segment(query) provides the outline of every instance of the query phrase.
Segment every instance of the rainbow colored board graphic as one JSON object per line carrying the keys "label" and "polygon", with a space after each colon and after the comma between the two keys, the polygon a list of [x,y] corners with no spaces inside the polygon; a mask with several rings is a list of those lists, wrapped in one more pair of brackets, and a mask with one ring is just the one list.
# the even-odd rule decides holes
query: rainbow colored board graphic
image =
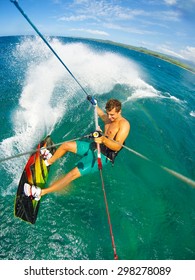
{"label": "rainbow colored board graphic", "polygon": [[36,220],[40,204],[40,199],[38,202],[30,197],[27,197],[24,193],[24,184],[27,183],[31,185],[35,185],[41,188],[44,188],[48,177],[49,171],[49,167],[46,166],[42,157],[40,153],[40,148],[47,148],[50,152],[50,153],[54,154],[55,150],[54,144],[49,135],[44,140],[39,143],[36,150],[29,158],[27,162],[21,177],[18,187],[15,202],[14,208],[14,212],[15,216],[20,218],[23,220],[33,224],[37,221]]}

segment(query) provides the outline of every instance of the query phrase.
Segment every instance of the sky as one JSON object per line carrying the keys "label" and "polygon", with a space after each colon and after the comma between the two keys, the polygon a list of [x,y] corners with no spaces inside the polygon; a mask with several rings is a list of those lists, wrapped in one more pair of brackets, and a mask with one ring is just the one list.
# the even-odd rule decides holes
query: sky
{"label": "sky", "polygon": [[[18,3],[31,20],[43,35],[48,36],[55,36],[76,37],[91,38],[107,40],[145,48],[187,60],[195,63],[195,0],[19,0]],[[34,35],[35,32],[10,0],[0,0],[0,36],[21,35]]]}

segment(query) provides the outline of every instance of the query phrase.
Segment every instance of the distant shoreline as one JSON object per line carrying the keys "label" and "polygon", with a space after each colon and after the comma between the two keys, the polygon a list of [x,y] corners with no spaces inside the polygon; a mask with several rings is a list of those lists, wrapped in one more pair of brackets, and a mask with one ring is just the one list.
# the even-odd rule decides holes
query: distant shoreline
{"label": "distant shoreline", "polygon": [[89,39],[99,42],[106,43],[108,44],[117,46],[132,50],[149,55],[156,57],[160,59],[176,65],[177,66],[189,71],[194,74],[195,74],[195,68],[194,68],[191,66],[180,61],[175,58],[170,57],[164,54],[149,50],[141,47],[137,47],[130,45],[119,43],[112,41],[108,40],[94,39]]}

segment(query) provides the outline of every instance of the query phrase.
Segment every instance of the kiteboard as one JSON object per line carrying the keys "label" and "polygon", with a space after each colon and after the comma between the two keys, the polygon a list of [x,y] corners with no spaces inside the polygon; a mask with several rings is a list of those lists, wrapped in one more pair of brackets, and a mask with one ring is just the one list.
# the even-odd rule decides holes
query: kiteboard
{"label": "kiteboard", "polygon": [[30,222],[28,223],[35,224],[40,204],[40,200],[38,201],[32,198],[25,195],[24,192],[24,184],[26,183],[37,186],[43,189],[46,184],[49,172],[49,166],[47,167],[41,154],[40,150],[46,148],[53,155],[56,149],[52,140],[50,136],[48,136],[38,144],[36,149],[34,153],[32,153],[27,162],[24,169],[20,179],[15,200],[14,211],[15,216],[20,218],[25,221]]}

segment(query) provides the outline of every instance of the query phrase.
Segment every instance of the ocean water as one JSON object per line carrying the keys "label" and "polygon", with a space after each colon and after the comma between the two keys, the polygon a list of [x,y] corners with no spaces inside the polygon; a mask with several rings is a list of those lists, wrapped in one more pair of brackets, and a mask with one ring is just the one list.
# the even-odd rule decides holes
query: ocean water
{"label": "ocean water", "polygon": [[[125,145],[132,150],[123,149],[117,158],[114,167],[110,165],[103,169],[103,174],[117,252],[119,259],[130,260],[195,259],[195,189],[185,181],[186,177],[195,180],[195,76],[190,72],[159,59],[131,50],[116,46],[83,39],[57,37],[48,39],[52,46],[89,94],[96,98],[100,107],[104,108],[105,102],[110,98],[117,98],[121,100],[123,108],[122,113],[131,123],[131,131]],[[33,150],[43,137],[50,133],[55,143],[75,139],[94,130],[94,120],[92,107],[86,99],[85,95],[72,78],[47,47],[38,37],[0,37],[0,160]],[[32,225],[14,217],[14,201],[18,183],[28,155],[0,162],[0,259],[64,260],[113,260],[113,253],[99,173],[79,178],[63,191],[43,197],[36,224]],[[52,166],[49,176],[48,185],[69,171],[78,159],[76,155],[70,155],[62,158]],[[164,170],[162,165],[184,176],[184,180],[176,177]],[[140,153],[152,161],[139,156]]]}

